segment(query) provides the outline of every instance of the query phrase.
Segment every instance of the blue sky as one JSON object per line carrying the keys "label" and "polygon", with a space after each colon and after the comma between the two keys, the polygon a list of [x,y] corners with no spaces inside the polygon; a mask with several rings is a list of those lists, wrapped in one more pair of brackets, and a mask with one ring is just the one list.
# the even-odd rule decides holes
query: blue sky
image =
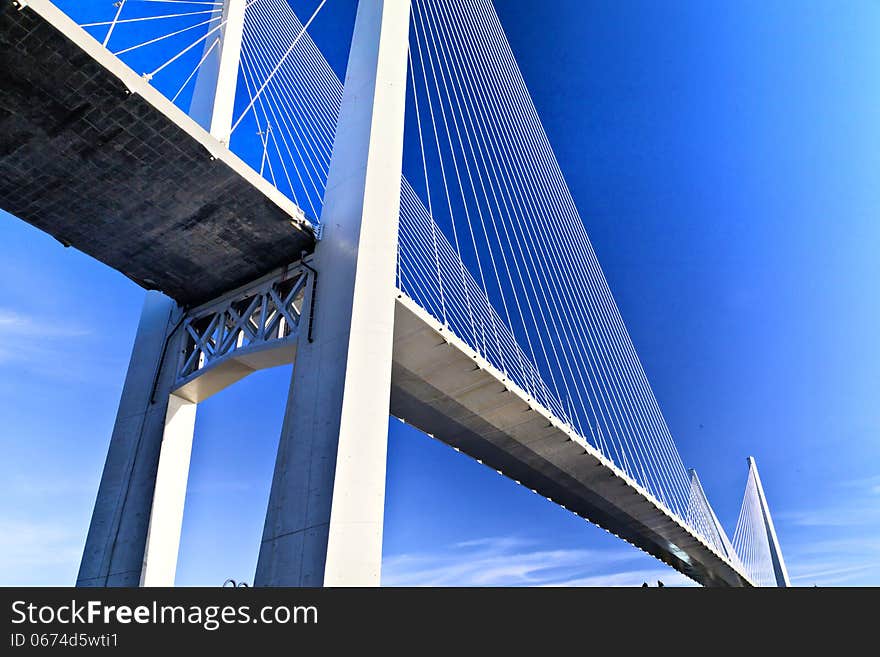
{"label": "blue sky", "polygon": [[[686,464],[697,469],[721,521],[732,535],[746,477],[745,456],[756,456],[794,584],[880,584],[880,348],[876,339],[878,320],[880,169],[880,90],[876,78],[880,5],[872,2],[608,2],[499,0],[497,8],[640,356]],[[144,293],[128,279],[5,214],[0,230],[0,584],[69,584],[74,580]],[[492,471],[392,419],[390,434],[383,582],[387,584],[638,584],[645,580],[684,583],[683,578],[653,559]],[[207,401],[199,409],[177,584],[219,584],[227,577],[251,581],[289,377],[288,368],[259,373]],[[352,1],[331,0],[337,6],[314,26],[325,38],[350,28]],[[338,68],[342,57],[339,47],[328,56]]]}

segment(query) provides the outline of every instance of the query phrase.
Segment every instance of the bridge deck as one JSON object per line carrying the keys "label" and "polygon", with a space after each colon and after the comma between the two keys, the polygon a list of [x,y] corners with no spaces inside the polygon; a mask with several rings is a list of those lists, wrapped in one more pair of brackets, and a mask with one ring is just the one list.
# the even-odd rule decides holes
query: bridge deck
{"label": "bridge deck", "polygon": [[407,297],[401,294],[396,306],[391,410],[394,415],[584,517],[647,552],[705,586],[747,586],[751,583],[728,561],[667,512],[641,488],[588,445],[566,431],[566,427],[455,336]]}
{"label": "bridge deck", "polygon": [[292,261],[314,248],[314,236],[300,209],[49,2],[32,0],[21,11],[9,0],[0,0],[0,208],[129,276],[145,288],[159,289],[183,304],[200,303]]}

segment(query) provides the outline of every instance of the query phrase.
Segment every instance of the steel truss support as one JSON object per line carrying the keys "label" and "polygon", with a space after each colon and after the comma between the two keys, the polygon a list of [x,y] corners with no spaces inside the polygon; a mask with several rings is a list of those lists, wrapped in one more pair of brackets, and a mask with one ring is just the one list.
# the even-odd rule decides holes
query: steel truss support
{"label": "steel truss support", "polygon": [[303,310],[312,293],[313,270],[298,264],[284,268],[188,312],[160,293],[149,292],[145,301],[76,585],[81,586],[168,586],[174,585],[197,403],[257,369],[293,362]]}
{"label": "steel truss support", "polygon": [[175,394],[194,402],[201,401],[256,370],[294,362],[300,325],[307,298],[311,300],[311,286],[315,274],[298,263],[275,272],[188,312],[181,327],[185,334],[175,382]]}

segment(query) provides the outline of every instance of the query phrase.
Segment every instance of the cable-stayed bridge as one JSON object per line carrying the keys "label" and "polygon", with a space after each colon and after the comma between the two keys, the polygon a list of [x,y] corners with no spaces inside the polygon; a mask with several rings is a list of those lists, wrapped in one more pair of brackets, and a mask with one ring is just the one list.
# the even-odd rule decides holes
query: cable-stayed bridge
{"label": "cable-stayed bridge", "polygon": [[619,536],[704,585],[788,585],[788,577],[754,459],[750,458],[746,494],[732,542],[719,522],[695,473],[685,468],[602,272],[491,0],[360,0],[344,85],[308,32],[334,2],[277,0],[66,2],[0,0],[0,207],[116,269],[149,290],[134,348],[80,570],[79,585],[173,584],[197,403],[258,369],[295,362],[255,581],[263,585],[379,584],[388,412]]}

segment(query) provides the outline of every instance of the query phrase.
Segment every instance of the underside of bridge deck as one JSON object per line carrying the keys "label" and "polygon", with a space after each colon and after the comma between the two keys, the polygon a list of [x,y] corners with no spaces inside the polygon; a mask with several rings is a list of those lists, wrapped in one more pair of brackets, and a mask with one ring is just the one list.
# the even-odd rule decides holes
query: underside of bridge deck
{"label": "underside of bridge deck", "polygon": [[545,410],[424,311],[402,294],[396,306],[391,412],[403,420],[637,546],[705,586],[747,586],[751,584],[728,562],[654,501],[622,473],[576,437]]}
{"label": "underside of bridge deck", "polygon": [[0,0],[0,208],[129,276],[143,287],[162,291],[183,304],[198,304],[287,263],[314,249],[314,233],[301,210],[128,67],[57,10],[44,17],[30,7],[19,8],[10,0]]}

